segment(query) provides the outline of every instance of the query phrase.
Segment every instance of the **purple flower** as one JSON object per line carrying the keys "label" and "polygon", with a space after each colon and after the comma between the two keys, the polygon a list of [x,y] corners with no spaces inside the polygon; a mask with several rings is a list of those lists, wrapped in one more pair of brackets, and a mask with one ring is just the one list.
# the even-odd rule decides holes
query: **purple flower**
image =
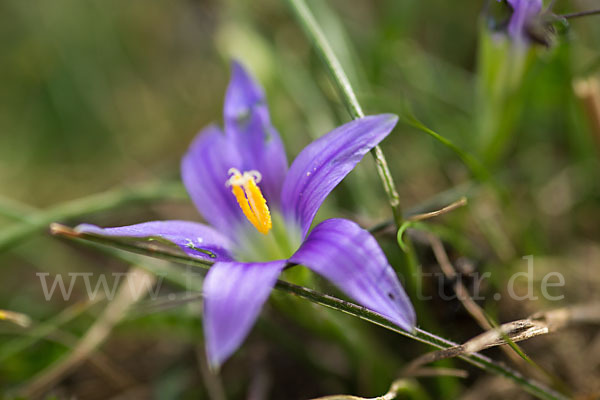
{"label": "purple flower", "polygon": [[99,235],[142,238],[158,238],[175,243],[189,256],[214,261],[204,281],[204,326],[207,352],[211,365],[218,366],[237,349],[250,330],[283,268],[290,263],[304,265],[329,280],[349,296],[364,306],[381,314],[405,330],[412,330],[415,325],[415,313],[409,300],[376,240],[366,231],[353,222],[345,219],[330,219],[322,222],[309,232],[315,214],[329,193],[354,167],[364,155],[390,133],[398,119],[393,115],[368,116],[340,126],[304,148],[289,168],[281,139],[271,124],[263,90],[240,64],[233,63],[232,79],[227,90],[224,109],[224,133],[218,126],[209,126],[197,135],[182,161],[181,168],[183,181],[198,210],[211,226],[189,221],[157,221],[122,227],[102,229],[91,225],[80,225],[77,231]]}
{"label": "purple flower", "polygon": [[513,11],[508,24],[508,32],[513,40],[523,42],[529,41],[528,28],[534,18],[541,12],[543,4],[541,0],[507,0]]}

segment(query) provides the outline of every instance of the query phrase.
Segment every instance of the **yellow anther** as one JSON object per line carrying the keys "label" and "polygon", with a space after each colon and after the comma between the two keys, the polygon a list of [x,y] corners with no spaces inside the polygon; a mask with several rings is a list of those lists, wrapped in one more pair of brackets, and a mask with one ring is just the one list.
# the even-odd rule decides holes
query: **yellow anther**
{"label": "yellow anther", "polygon": [[253,212],[245,195],[244,190],[239,186],[235,185],[232,187],[232,191],[238,203],[244,214],[253,225],[258,229],[260,225],[255,216]]}
{"label": "yellow anther", "polygon": [[247,171],[242,174],[239,170],[232,168],[227,172],[231,175],[225,184],[232,187],[232,192],[244,214],[247,218],[258,231],[264,234],[268,233],[272,226],[271,215],[265,199],[257,184],[261,179],[261,174],[257,171]]}

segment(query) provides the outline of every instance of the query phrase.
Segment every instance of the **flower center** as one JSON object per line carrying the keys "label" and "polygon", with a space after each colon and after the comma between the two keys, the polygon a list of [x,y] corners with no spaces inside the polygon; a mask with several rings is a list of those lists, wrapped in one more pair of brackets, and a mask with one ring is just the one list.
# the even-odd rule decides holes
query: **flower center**
{"label": "flower center", "polygon": [[256,229],[261,233],[266,235],[272,227],[271,215],[265,199],[260,189],[257,185],[261,180],[262,176],[258,171],[252,170],[241,173],[237,168],[230,168],[228,172],[230,177],[226,182],[226,186],[232,186],[232,192],[244,214]]}

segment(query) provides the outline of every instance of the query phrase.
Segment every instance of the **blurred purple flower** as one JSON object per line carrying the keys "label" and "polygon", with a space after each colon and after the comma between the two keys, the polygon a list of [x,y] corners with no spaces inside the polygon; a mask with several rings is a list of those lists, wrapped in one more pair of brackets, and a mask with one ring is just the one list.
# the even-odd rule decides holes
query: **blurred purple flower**
{"label": "blurred purple flower", "polygon": [[189,256],[215,261],[204,281],[204,327],[208,358],[211,365],[219,366],[238,348],[250,330],[279,275],[288,263],[304,265],[328,279],[354,300],[385,317],[405,330],[412,330],[415,325],[415,313],[409,300],[376,240],[366,231],[353,222],[345,219],[330,219],[322,222],[308,232],[314,217],[325,198],[368,152],[390,133],[398,119],[393,115],[367,116],[339,127],[313,142],[303,149],[288,170],[286,155],[278,133],[271,124],[263,90],[240,64],[234,62],[231,81],[226,93],[224,109],[224,133],[216,126],[209,126],[197,135],[182,161],[181,170],[183,181],[199,212],[212,226],[186,221],[153,221],[130,226],[103,229],[86,223],[77,227],[77,231],[99,235],[142,238],[160,238],[175,243]]}
{"label": "blurred purple flower", "polygon": [[529,36],[528,28],[531,24],[532,20],[540,14],[543,5],[542,0],[507,0],[513,11],[508,24],[508,32],[512,39],[519,42],[524,42],[529,41]]}

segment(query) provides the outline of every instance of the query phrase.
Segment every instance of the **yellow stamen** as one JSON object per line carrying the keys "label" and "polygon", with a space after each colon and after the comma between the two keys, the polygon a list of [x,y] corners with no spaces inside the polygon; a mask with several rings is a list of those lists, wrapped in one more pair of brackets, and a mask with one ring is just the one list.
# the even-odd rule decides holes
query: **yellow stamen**
{"label": "yellow stamen", "polygon": [[244,191],[240,186],[234,185],[232,187],[232,192],[236,198],[237,201],[244,214],[253,225],[258,228],[258,222],[255,217],[251,208],[249,205],[248,201],[245,196]]}
{"label": "yellow stamen", "polygon": [[261,175],[256,171],[248,171],[243,173],[232,167],[228,172],[231,176],[226,183],[227,186],[232,186],[232,191],[240,207],[247,218],[258,231],[264,234],[268,233],[272,226],[271,215],[265,199],[256,183],[261,181]]}

